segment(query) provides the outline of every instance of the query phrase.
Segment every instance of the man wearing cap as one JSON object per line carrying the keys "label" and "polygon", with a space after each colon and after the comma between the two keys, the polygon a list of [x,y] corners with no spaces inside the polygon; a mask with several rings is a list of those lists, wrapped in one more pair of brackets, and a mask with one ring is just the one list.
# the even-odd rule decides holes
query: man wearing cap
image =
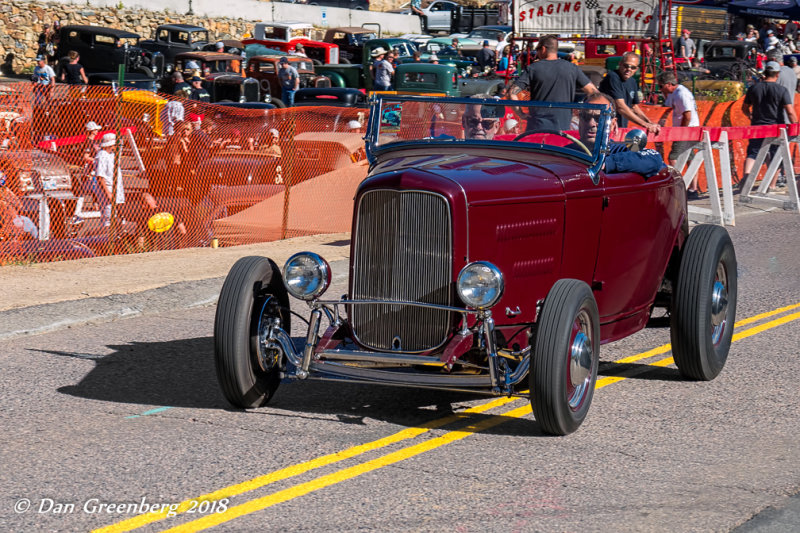
{"label": "man wearing cap", "polygon": [[55,85],[56,81],[56,75],[52,67],[47,62],[47,57],[44,55],[37,55],[36,60],[37,64],[34,68],[31,80],[38,86],[43,87],[51,87]]}
{"label": "man wearing cap", "polygon": [[491,48],[488,40],[484,40],[483,45],[477,56],[477,60],[480,72],[484,72],[488,69],[494,68],[496,64],[496,59],[495,50]]}
{"label": "man wearing cap", "polygon": [[44,100],[48,98],[56,82],[56,75],[53,69],[47,62],[47,58],[44,54],[36,57],[37,65],[34,69],[31,79],[34,84],[34,90],[35,104],[41,104]]}
{"label": "man wearing cap", "polygon": [[210,95],[202,85],[202,79],[197,76],[191,77],[192,87],[189,97],[192,100],[203,102],[207,103],[210,102]]}
{"label": "man wearing cap", "polygon": [[192,86],[184,80],[183,75],[177,71],[173,73],[172,77],[174,84],[173,91],[173,95],[185,98],[190,98],[192,90]]}
{"label": "man wearing cap", "polygon": [[93,197],[97,203],[104,193],[99,187],[97,183],[90,175],[93,168],[96,156],[100,149],[100,145],[98,137],[101,128],[95,121],[90,121],[85,124],[86,136],[84,143],[83,150],[81,154],[80,164],[83,168],[76,186],[77,196],[85,197],[89,195]]}
{"label": "man wearing cap", "polygon": [[797,92],[800,92],[800,66],[798,66],[798,61],[796,57],[790,56],[786,61],[786,65],[791,68],[795,75],[798,80]]}
{"label": "man wearing cap", "polygon": [[[751,125],[768,125],[792,123],[798,122],[794,107],[793,95],[778,82],[781,69],[781,65],[774,61],[768,61],[764,70],[764,79],[749,88],[745,96],[742,108],[742,112],[751,120]],[[754,165],[756,157],[764,140],[760,138],[751,138],[748,143],[744,174],[749,175]],[[777,150],[777,145],[773,145],[770,150],[770,156]],[[770,188],[775,185],[774,181],[770,184]],[[788,120],[784,119],[784,110]]]}
{"label": "man wearing cap", "polygon": [[371,56],[374,60],[372,65],[372,69],[374,81],[373,89],[376,91],[387,91],[391,90],[392,76],[394,72],[394,69],[389,61],[386,61],[385,56],[387,52],[384,48],[378,47],[371,52]]}
{"label": "man wearing cap", "polygon": [[307,58],[304,48],[302,44],[298,43],[295,48],[295,50],[292,55],[294,55]]}
{"label": "man wearing cap", "polygon": [[[498,134],[500,123],[499,117],[503,115],[504,107],[500,106],[484,106],[481,104],[466,104],[462,119],[462,124],[465,139],[486,140],[491,140]],[[489,93],[474,95],[470,98],[487,99],[493,98]]]}
{"label": "man wearing cap", "polygon": [[[789,67],[784,65],[783,53],[776,49],[772,49],[767,54],[767,62],[774,62],[781,66],[778,79],[778,84],[786,88],[793,100],[797,87],[797,78],[794,71]],[[784,112],[784,123],[788,123],[789,116]]]}
{"label": "man wearing cap", "polygon": [[[658,77],[658,81],[665,98],[664,106],[672,108],[673,127],[699,127],[700,123],[695,100],[691,91],[684,86],[679,84],[675,72],[667,71],[661,73]],[[674,167],[681,173],[683,169],[676,168],[677,160],[684,152],[692,149],[693,141],[674,141],[668,156],[669,164]],[[692,200],[700,198],[697,188],[698,177],[696,176],[688,188],[688,199]]]}
{"label": "man wearing cap", "polygon": [[225,46],[223,42],[221,41],[219,41],[215,43],[216,52],[220,53],[224,53],[225,52],[224,47]]}
{"label": "man wearing cap", "polygon": [[97,200],[101,207],[101,214],[103,225],[107,227],[110,226],[111,210],[111,201],[114,200],[117,205],[123,204],[125,200],[124,195],[124,190],[120,168],[116,167],[116,194],[112,193],[114,185],[115,165],[114,150],[116,143],[116,135],[113,133],[107,133],[102,137],[99,150],[94,163],[95,176],[104,194],[99,194]]}
{"label": "man wearing cap", "polygon": [[686,29],[683,29],[681,36],[678,42],[678,55],[686,61],[686,66],[691,66],[691,60],[694,56],[696,52],[696,46],[694,42],[690,37],[690,30]]}
{"label": "man wearing cap", "polygon": [[293,107],[295,93],[299,88],[299,74],[296,68],[290,65],[288,58],[284,56],[280,58],[279,63],[278,77],[281,88],[281,98],[287,107]]}

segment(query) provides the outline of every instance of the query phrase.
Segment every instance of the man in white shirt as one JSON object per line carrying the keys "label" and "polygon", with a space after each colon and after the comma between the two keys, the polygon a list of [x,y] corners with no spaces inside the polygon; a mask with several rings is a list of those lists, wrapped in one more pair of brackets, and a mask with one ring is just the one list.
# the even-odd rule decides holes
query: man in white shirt
{"label": "man in white shirt", "polygon": [[[666,96],[664,106],[672,108],[673,127],[699,127],[700,123],[695,100],[690,90],[679,84],[676,75],[672,72],[667,71],[660,74],[658,80],[662,93]],[[676,168],[676,161],[679,156],[691,148],[694,143],[690,141],[674,141],[668,157],[669,164],[682,172],[683,169]],[[697,199],[699,195],[697,188],[697,178],[696,176],[688,188],[688,199]]]}
{"label": "man in white shirt", "polygon": [[110,226],[111,210],[111,201],[115,196],[115,202],[118,206],[125,202],[121,171],[118,167],[116,170],[117,180],[116,195],[113,195],[115,162],[114,157],[114,148],[116,144],[116,135],[113,133],[107,133],[102,137],[100,147],[95,159],[95,178],[105,194],[101,196],[98,200],[102,207],[102,221],[104,226]]}

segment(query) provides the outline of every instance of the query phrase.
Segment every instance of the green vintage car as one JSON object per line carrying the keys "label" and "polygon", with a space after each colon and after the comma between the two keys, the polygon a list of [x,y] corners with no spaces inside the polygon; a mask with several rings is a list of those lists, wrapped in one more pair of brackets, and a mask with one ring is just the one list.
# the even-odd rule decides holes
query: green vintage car
{"label": "green vintage car", "polygon": [[483,77],[460,77],[460,69],[453,65],[415,62],[400,64],[395,71],[395,82],[396,92],[404,94],[437,94],[466,97],[478,94],[484,94],[497,95],[506,83],[501,78]]}
{"label": "green vintage car", "polygon": [[373,81],[370,74],[370,66],[373,60],[371,55],[373,50],[380,48],[393,51],[397,54],[399,63],[409,59],[416,50],[415,45],[407,39],[393,38],[371,39],[363,44],[361,62],[352,64],[326,64],[315,68],[318,75],[330,77],[332,87],[344,87],[371,90]]}

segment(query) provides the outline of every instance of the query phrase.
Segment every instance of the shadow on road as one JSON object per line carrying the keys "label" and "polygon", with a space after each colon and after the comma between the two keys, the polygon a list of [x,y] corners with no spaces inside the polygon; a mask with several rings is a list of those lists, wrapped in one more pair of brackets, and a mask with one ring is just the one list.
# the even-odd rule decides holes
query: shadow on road
{"label": "shadow on road", "polygon": [[[483,433],[524,436],[544,436],[531,414],[521,418],[490,414],[462,414],[475,401],[490,401],[489,397],[465,393],[308,380],[310,381],[282,383],[267,407],[248,411],[255,416],[301,418],[334,417],[344,424],[365,424],[364,419],[374,419],[409,427],[418,427],[450,415],[458,415],[453,422],[443,427],[451,430],[488,421],[490,426]],[[118,403],[205,409],[231,410],[218,385],[213,358],[213,338],[206,337],[165,342],[144,342],[108,346],[115,352],[95,359],[95,366],[78,384],[59,388],[59,392],[76,397]],[[66,351],[47,350],[49,354],[66,357],[83,357]],[[520,397],[510,407],[523,406],[527,400]]]}

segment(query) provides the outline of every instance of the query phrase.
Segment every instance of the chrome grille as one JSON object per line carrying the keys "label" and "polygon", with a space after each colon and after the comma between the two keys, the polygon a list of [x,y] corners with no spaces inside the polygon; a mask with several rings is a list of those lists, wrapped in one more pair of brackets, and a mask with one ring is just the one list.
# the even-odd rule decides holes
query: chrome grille
{"label": "chrome grille", "polygon": [[[358,206],[357,225],[353,248],[352,299],[399,300],[451,305],[452,253],[450,213],[446,199],[438,195],[417,191],[374,190],[364,194]],[[438,347],[446,340],[451,318],[451,312],[411,306],[380,304],[353,305],[350,314],[354,334],[360,343],[375,350],[418,352]]]}

